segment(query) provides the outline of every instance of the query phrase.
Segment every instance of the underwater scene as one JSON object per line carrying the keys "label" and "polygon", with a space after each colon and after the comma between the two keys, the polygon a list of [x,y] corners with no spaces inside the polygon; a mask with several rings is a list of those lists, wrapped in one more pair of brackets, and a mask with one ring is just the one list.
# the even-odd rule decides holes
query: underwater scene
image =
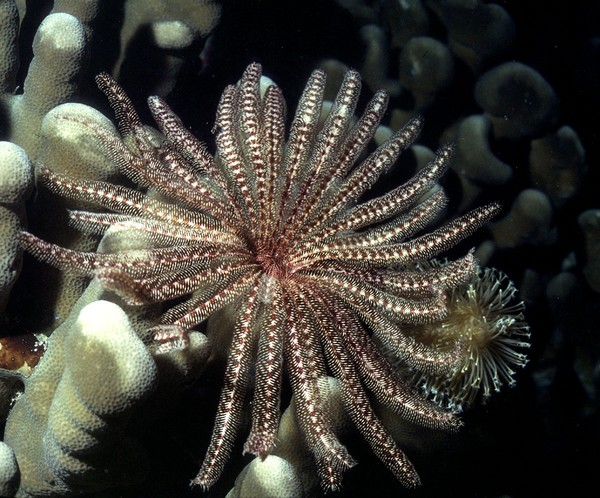
{"label": "underwater scene", "polygon": [[488,498],[597,496],[596,472],[600,439],[600,274],[599,127],[591,122],[600,109],[600,2],[579,0],[565,4],[512,0],[53,0],[0,0],[0,452],[0,497],[187,498],[449,497]]}

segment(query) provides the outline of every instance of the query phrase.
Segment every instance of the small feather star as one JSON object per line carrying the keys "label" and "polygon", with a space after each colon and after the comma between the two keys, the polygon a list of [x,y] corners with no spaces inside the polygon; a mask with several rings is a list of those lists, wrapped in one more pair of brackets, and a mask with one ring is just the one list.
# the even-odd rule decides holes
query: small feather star
{"label": "small feather star", "polygon": [[285,129],[285,101],[279,88],[272,84],[261,94],[261,66],[251,63],[238,84],[226,87],[218,107],[215,128],[217,154],[213,157],[160,98],[151,96],[148,104],[161,133],[144,126],[123,90],[106,74],[96,79],[116,112],[123,141],[95,132],[125,175],[142,187],[150,189],[149,194],[114,184],[64,177],[41,168],[42,183],[59,195],[100,205],[111,213],[71,211],[72,222],[83,231],[102,234],[110,225],[128,229],[151,245],[149,249],[107,254],[78,252],[53,245],[23,232],[21,245],[40,259],[61,269],[94,276],[133,306],[185,298],[166,312],[152,332],[163,347],[185,347],[187,332],[227,305],[237,313],[212,438],[202,466],[192,484],[208,488],[216,482],[228,460],[238,433],[250,374],[255,373],[251,429],[243,449],[262,458],[274,449],[280,416],[280,395],[285,372],[297,401],[298,422],[313,456],[324,489],[339,489],[343,471],[356,464],[331,427],[318,395],[317,382],[323,376],[334,375],[340,382],[345,409],[374,452],[404,486],[413,487],[419,483],[418,473],[383,425],[372,406],[371,397],[392,409],[402,418],[429,428],[453,430],[461,424],[455,415],[436,406],[398,374],[380,349],[385,346],[407,367],[431,375],[446,375],[458,368],[460,349],[436,350],[402,333],[402,325],[444,321],[449,290],[466,283],[478,268],[472,252],[440,268],[416,272],[415,263],[432,258],[474,232],[499,211],[497,204],[478,208],[428,233],[421,233],[446,205],[441,190],[426,196],[447,168],[453,147],[442,147],[433,161],[404,184],[379,197],[361,203],[361,197],[415,139],[423,123],[416,117],[363,160],[363,155],[385,111],[388,99],[384,91],[376,92],[359,121],[352,120],[361,87],[357,71],[347,72],[331,110],[320,126],[325,78],[323,70],[311,73],[287,137]]}
{"label": "small feather star", "polygon": [[422,324],[405,327],[404,331],[423,343],[439,349],[454,347],[458,341],[464,344],[460,367],[451,375],[439,376],[417,372],[413,381],[423,389],[433,401],[440,405],[458,411],[473,404],[480,394],[484,402],[495,392],[499,392],[503,385],[515,386],[516,368],[525,366],[527,362],[526,349],[530,347],[529,327],[524,320],[524,303],[517,298],[518,292],[512,281],[503,273],[493,268],[485,268],[474,274],[468,282],[453,289],[448,294],[448,316],[441,322],[433,324]]}

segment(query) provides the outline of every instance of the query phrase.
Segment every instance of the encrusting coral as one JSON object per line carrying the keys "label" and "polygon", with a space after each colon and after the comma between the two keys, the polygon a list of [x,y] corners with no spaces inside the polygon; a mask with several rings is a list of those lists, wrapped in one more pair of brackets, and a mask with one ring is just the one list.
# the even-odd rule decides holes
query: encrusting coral
{"label": "encrusting coral", "polygon": [[261,66],[250,64],[239,84],[226,87],[217,112],[217,156],[212,158],[159,97],[149,98],[149,106],[163,135],[143,125],[123,90],[105,74],[97,79],[117,113],[123,142],[99,130],[95,132],[123,173],[140,185],[155,189],[160,198],[111,183],[71,178],[42,169],[42,182],[57,194],[106,207],[117,214],[71,211],[71,218],[77,226],[92,233],[102,233],[109,225],[131,230],[140,241],[148,241],[150,248],[106,254],[74,251],[50,244],[24,231],[20,243],[36,257],[65,270],[93,276],[132,306],[191,296],[166,312],[151,331],[154,341],[164,343],[166,349],[187,347],[189,330],[226,305],[236,314],[216,422],[208,452],[194,483],[208,488],[218,479],[230,455],[239,428],[254,348],[258,346],[252,427],[244,449],[264,459],[273,449],[279,425],[279,403],[284,361],[296,402],[299,423],[325,489],[338,489],[342,471],[355,463],[336,435],[319,400],[317,382],[329,369],[339,380],[343,406],[373,450],[406,487],[420,483],[416,471],[375,414],[362,382],[381,401],[402,417],[428,427],[451,430],[459,425],[451,413],[443,412],[398,377],[363,325],[374,330],[374,337],[412,368],[432,374],[448,374],[459,364],[460,344],[446,351],[428,347],[401,332],[401,323],[435,323],[447,317],[447,292],[466,282],[478,266],[471,253],[443,267],[412,272],[407,266],[436,255],[472,233],[499,210],[495,204],[476,209],[430,233],[416,236],[440,211],[446,202],[440,190],[419,202],[446,169],[453,151],[447,146],[413,179],[380,197],[355,205],[359,198],[413,141],[422,124],[417,117],[361,162],[355,163],[375,132],[387,104],[386,93],[377,92],[356,124],[351,123],[360,88],[358,73],[349,70],[323,126],[319,129],[325,74],[314,71],[302,95],[287,144],[284,135],[284,102],[280,90],[272,84],[261,91]]}

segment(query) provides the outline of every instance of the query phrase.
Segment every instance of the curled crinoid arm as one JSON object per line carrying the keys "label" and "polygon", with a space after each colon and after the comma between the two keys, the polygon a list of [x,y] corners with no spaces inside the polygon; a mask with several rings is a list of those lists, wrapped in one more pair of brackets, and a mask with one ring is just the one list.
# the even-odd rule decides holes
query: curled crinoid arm
{"label": "curled crinoid arm", "polygon": [[177,146],[178,150],[183,154],[187,162],[187,169],[194,173],[212,176],[216,174],[214,159],[204,144],[197,139],[186,127],[179,118],[161,98],[154,96],[148,98],[148,106],[154,118],[162,133]]}
{"label": "curled crinoid arm", "polygon": [[143,125],[137,113],[133,104],[125,92],[109,74],[105,73],[101,73],[96,78],[96,82],[100,90],[104,93],[115,113],[119,126],[120,130],[123,135],[127,135],[131,133],[137,128],[141,128]]}
{"label": "curled crinoid arm", "polygon": [[189,344],[189,337],[187,331],[182,327],[175,325],[160,325],[158,326],[152,327],[147,331],[150,335],[152,341],[149,345],[150,350],[155,354],[160,355],[187,348]]}
{"label": "curled crinoid arm", "polygon": [[114,111],[119,129],[128,147],[141,160],[137,167],[137,172],[141,177],[145,177],[152,182],[152,176],[156,180],[156,173],[161,169],[161,165],[157,163],[153,136],[143,125],[131,101],[125,92],[112,77],[105,73],[101,73],[96,77],[96,81],[100,90],[104,93]]}

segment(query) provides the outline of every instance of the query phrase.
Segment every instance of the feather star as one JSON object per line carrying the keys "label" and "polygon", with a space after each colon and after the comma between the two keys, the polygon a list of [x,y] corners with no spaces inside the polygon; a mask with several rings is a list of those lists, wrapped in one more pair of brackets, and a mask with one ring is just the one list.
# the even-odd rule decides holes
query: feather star
{"label": "feather star", "polygon": [[383,425],[370,402],[372,397],[408,421],[432,428],[454,430],[461,424],[455,415],[436,406],[400,376],[382,352],[382,347],[393,352],[406,367],[431,375],[451,374],[460,363],[460,347],[439,351],[402,332],[403,324],[435,323],[445,319],[448,292],[468,281],[478,268],[472,252],[444,266],[417,272],[415,264],[440,254],[485,224],[499,209],[496,204],[480,207],[426,234],[422,230],[439,215],[445,204],[444,192],[431,190],[449,164],[453,149],[446,145],[416,176],[382,196],[363,202],[360,198],[414,141],[423,121],[416,117],[373,152],[363,157],[385,111],[388,98],[384,91],[377,91],[356,123],[353,118],[360,90],[360,78],[356,70],[347,72],[331,110],[320,126],[325,80],[324,71],[313,71],[304,90],[287,138],[285,128],[285,105],[281,90],[272,84],[261,94],[261,66],[251,63],[238,84],[226,87],[219,103],[215,125],[217,154],[213,157],[160,98],[151,96],[148,104],[161,133],[144,126],[124,91],[106,74],[96,79],[115,111],[123,140],[94,131],[126,176],[153,194],[109,183],[61,176],[41,167],[43,185],[61,196],[97,204],[111,212],[71,211],[71,222],[83,231],[102,234],[110,225],[128,229],[152,246],[147,249],[106,254],[78,252],[50,244],[24,231],[21,236],[22,246],[38,258],[61,269],[95,277],[133,306],[185,298],[165,312],[152,333],[167,348],[186,345],[187,332],[227,305],[237,313],[227,360],[225,375],[211,441],[202,466],[192,484],[208,488],[220,477],[236,439],[251,372],[255,374],[251,428],[243,450],[263,458],[274,449],[279,422],[281,389],[285,372],[296,400],[298,422],[313,456],[324,489],[338,489],[343,471],[356,463],[329,425],[317,388],[318,379],[331,373],[339,380],[345,409],[374,452],[405,487],[418,485],[418,473]]}

